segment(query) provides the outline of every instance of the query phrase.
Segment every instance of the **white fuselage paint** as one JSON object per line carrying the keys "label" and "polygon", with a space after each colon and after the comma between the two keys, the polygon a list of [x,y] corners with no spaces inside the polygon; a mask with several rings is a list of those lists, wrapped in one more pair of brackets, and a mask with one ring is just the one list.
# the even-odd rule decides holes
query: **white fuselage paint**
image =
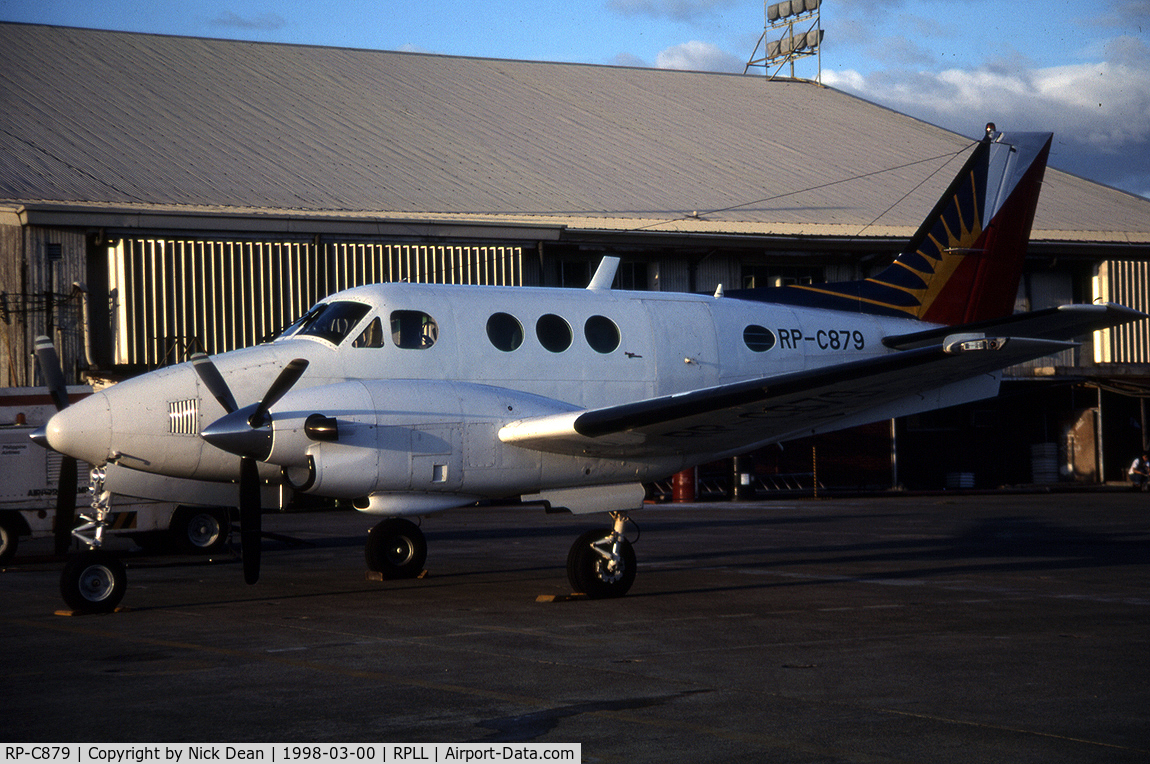
{"label": "white fuselage paint", "polygon": [[[292,483],[316,494],[350,498],[373,495],[371,512],[397,513],[455,506],[482,497],[502,497],[566,486],[649,481],[711,457],[705,453],[618,460],[550,454],[501,442],[496,434],[505,424],[526,418],[620,404],[727,383],[837,364],[891,352],[881,344],[884,336],[928,329],[922,322],[685,294],[592,290],[385,284],[354,288],[324,300],[358,302],[371,308],[338,346],[314,336],[289,336],[261,346],[221,354],[213,359],[241,407],[259,400],[282,368],[293,358],[305,358],[310,365],[293,390],[272,408],[275,432],[273,450],[261,473],[277,480],[282,466]],[[66,410],[48,434],[55,447],[96,463],[111,461],[130,469],[195,480],[226,481],[237,479],[239,458],[209,445],[196,434],[226,413],[187,363],[119,383]],[[395,311],[421,311],[434,319],[439,333],[433,345],[422,349],[399,349],[386,330]],[[497,349],[487,335],[487,321],[495,312],[513,315],[522,326],[522,345],[509,352]],[[544,315],[558,316],[571,328],[571,345],[560,353],[545,349],[535,330]],[[583,329],[597,315],[618,326],[619,344],[608,353],[590,347]],[[339,442],[313,442],[302,433],[304,419],[316,411],[339,420]],[[383,347],[351,347],[354,339],[378,316],[387,335]],[[775,337],[772,348],[757,353],[743,340],[746,327],[763,327]],[[188,405],[193,400],[195,422],[177,421]]]}

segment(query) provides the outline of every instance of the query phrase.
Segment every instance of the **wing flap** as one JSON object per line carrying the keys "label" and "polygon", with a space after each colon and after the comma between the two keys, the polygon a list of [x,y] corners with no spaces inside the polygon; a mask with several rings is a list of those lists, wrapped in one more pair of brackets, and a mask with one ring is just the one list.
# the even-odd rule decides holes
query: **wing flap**
{"label": "wing flap", "polygon": [[499,431],[501,441],[540,451],[606,457],[714,453],[738,453],[803,430],[826,427],[837,420],[851,418],[905,399],[910,413],[921,396],[1016,364],[1076,346],[1067,342],[1021,338],[969,339],[969,335],[939,345],[898,352],[850,363],[724,385],[603,408],[544,416],[510,423]]}

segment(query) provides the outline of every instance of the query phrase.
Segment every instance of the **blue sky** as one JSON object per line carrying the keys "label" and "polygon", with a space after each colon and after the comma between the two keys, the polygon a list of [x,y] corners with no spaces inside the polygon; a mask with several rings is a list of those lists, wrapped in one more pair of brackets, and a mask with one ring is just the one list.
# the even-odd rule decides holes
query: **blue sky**
{"label": "blue sky", "polygon": [[[1055,131],[1051,165],[1150,198],[1150,0],[1012,0],[823,0],[822,82],[975,138],[986,121],[995,121],[1001,129]],[[755,0],[483,0],[365,0],[341,3],[330,0],[207,0],[0,0],[0,20],[167,34],[501,58],[742,72],[764,28],[764,4]],[[814,78],[818,70],[813,58],[796,63],[796,76]]]}

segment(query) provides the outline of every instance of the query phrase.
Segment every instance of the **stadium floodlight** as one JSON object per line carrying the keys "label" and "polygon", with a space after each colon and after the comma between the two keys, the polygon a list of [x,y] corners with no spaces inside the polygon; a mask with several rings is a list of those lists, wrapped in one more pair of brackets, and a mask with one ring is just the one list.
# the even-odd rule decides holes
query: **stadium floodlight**
{"label": "stadium floodlight", "polygon": [[[771,4],[764,3],[764,31],[744,69],[744,74],[753,66],[763,66],[769,73],[770,67],[777,65],[774,72],[769,74],[772,80],[784,64],[790,63],[790,77],[794,78],[794,59],[817,55],[820,62],[816,81],[821,82],[821,44],[823,37],[819,12],[822,0],[785,0]],[[810,22],[809,30],[795,33],[795,23]],[[762,58],[756,58],[760,45],[764,48]]]}
{"label": "stadium floodlight", "polygon": [[820,0],[785,0],[766,7],[766,18],[770,24],[787,18],[817,11],[820,5]]}

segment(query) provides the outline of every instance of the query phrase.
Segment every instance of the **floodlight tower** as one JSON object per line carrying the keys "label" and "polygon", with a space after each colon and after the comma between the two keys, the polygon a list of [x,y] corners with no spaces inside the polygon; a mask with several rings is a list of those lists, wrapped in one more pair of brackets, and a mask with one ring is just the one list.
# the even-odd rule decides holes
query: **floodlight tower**
{"label": "floodlight tower", "polygon": [[[789,63],[791,79],[795,77],[794,60],[814,56],[818,58],[818,73],[816,79],[821,85],[821,43],[823,35],[820,14],[821,0],[787,0],[770,4],[764,1],[764,31],[744,69],[745,74],[752,67],[762,66],[769,79],[774,79],[783,65]],[[794,33],[796,23],[800,25],[810,24],[805,32]],[[762,55],[758,57],[760,45],[764,48]]]}

